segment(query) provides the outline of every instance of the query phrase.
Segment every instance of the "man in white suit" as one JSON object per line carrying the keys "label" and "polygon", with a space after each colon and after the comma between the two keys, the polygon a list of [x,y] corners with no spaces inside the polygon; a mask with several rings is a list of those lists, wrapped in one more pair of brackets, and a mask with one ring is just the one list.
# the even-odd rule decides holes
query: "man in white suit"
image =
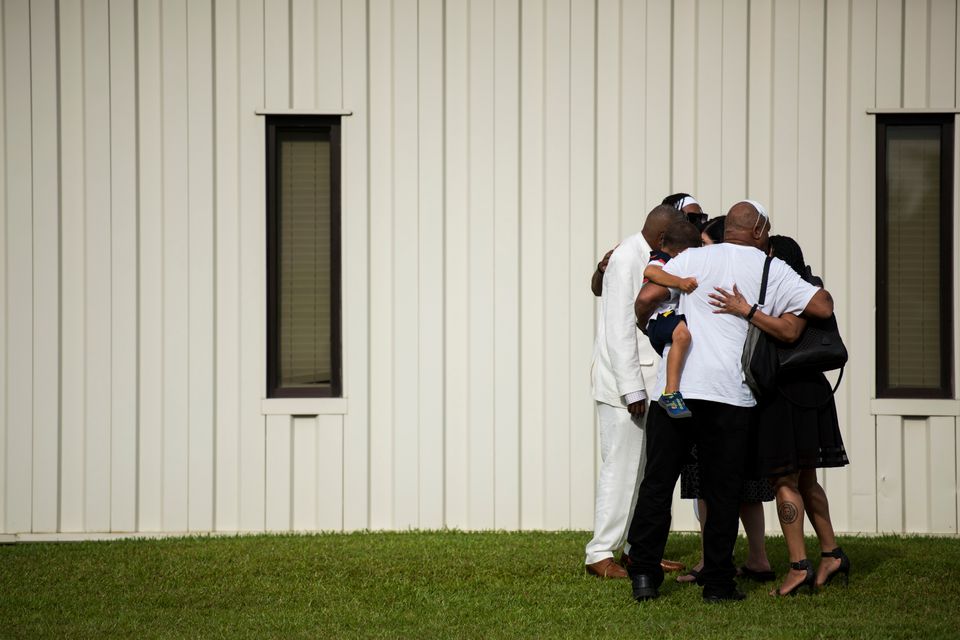
{"label": "man in white suit", "polygon": [[660,205],[648,214],[642,231],[622,241],[610,256],[603,275],[600,320],[597,328],[592,369],[593,397],[597,404],[602,462],[596,492],[594,537],[586,546],[586,571],[602,578],[627,578],[627,572],[613,560],[614,552],[624,545],[642,474],[645,443],[644,430],[648,388],[652,389],[656,383],[659,358],[647,339],[637,331],[634,303],[643,283],[643,272],[650,258],[651,249],[660,250],[664,232],[671,221],[683,218],[683,214],[672,206]]}

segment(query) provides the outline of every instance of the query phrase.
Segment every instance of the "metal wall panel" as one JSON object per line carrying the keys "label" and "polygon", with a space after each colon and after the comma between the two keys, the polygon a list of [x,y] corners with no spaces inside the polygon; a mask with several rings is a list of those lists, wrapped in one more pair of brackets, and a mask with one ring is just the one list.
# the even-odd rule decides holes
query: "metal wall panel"
{"label": "metal wall panel", "polygon": [[[956,108],[958,11],[952,1],[873,0],[821,3],[762,0],[592,0],[472,2],[468,0],[205,0],[86,1],[8,0],[2,10],[2,280],[4,360],[0,388],[0,531],[166,531],[403,528],[590,528],[598,449],[588,379],[596,306],[586,282],[603,252],[639,229],[643,214],[670,191],[694,192],[713,216],[746,195],[769,204],[776,232],[796,235],[832,292],[852,356],[837,402],[852,466],[822,473],[838,531],[957,532],[956,416],[906,417],[872,410],[874,330],[861,311],[874,308],[873,242],[861,240],[875,217],[874,107]],[[343,118],[343,321],[345,414],[283,415],[264,411],[264,127],[255,109],[351,112]],[[695,528],[689,505],[676,503],[675,528]],[[778,530],[769,507],[767,529]]]}

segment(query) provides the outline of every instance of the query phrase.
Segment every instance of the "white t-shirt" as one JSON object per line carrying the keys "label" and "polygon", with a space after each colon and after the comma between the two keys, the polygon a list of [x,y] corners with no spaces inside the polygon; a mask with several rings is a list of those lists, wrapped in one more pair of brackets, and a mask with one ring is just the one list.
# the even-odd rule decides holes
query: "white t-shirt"
{"label": "white t-shirt", "polygon": [[[661,302],[654,313],[648,321],[647,326],[657,318],[661,314],[671,311],[676,311],[679,304],[680,289],[669,289],[670,295],[665,301]],[[652,257],[646,265],[662,269],[668,261],[660,257]]]}
{"label": "white t-shirt", "polygon": [[[685,399],[699,399],[746,407],[754,406],[756,401],[743,376],[741,360],[748,324],[744,319],[728,314],[716,314],[708,296],[717,286],[732,292],[734,283],[751,305],[758,300],[765,255],[756,248],[726,243],[685,250],[664,266],[665,272],[682,277],[695,277],[698,281],[697,291],[680,296],[679,312],[685,315],[692,342],[682,371],[680,391]],[[819,289],[806,282],[784,262],[775,258],[770,265],[765,302],[759,309],[776,318],[785,313],[800,314]],[[668,345],[664,352],[653,399],[663,393]]]}

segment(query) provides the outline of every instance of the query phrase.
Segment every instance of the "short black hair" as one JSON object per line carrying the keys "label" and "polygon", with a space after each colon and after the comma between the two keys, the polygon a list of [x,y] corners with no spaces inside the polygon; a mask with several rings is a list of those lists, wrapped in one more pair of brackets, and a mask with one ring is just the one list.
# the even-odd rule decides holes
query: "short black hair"
{"label": "short black hair", "polygon": [[699,231],[696,226],[685,219],[680,219],[670,223],[665,232],[662,245],[678,251],[678,252],[688,248],[699,247],[702,243]]}
{"label": "short black hair", "polygon": [[725,220],[726,216],[719,216],[709,220],[702,228],[701,232],[706,234],[714,243],[722,243],[724,238],[725,224]]}

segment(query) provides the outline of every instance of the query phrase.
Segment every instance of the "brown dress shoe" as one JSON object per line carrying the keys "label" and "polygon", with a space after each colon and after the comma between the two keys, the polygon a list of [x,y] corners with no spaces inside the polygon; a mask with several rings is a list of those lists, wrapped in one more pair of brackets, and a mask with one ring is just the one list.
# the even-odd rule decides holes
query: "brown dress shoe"
{"label": "brown dress shoe", "polygon": [[611,558],[606,558],[598,562],[586,565],[585,569],[587,573],[602,578],[628,578],[627,572]]}
{"label": "brown dress shoe", "polygon": [[664,572],[674,572],[681,571],[685,569],[685,565],[681,562],[664,559],[662,559],[660,564]]}

